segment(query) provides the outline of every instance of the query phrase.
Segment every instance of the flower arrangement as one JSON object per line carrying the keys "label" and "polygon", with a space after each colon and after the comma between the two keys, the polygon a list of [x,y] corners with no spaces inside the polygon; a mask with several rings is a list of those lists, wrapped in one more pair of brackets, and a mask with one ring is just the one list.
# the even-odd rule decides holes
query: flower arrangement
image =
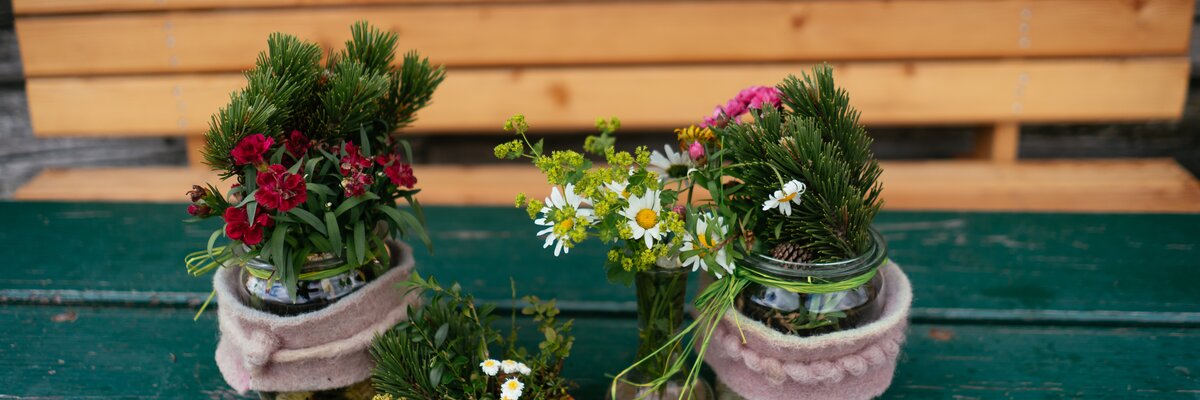
{"label": "flower arrangement", "polygon": [[[697,321],[680,330],[678,313],[654,311],[658,309],[682,309],[682,289],[675,289],[680,299],[662,295],[663,284],[643,292],[638,279],[639,319],[645,320],[642,326],[667,325],[656,333],[643,329],[639,361],[614,379],[612,397],[617,398],[620,384],[646,388],[635,395],[640,398],[671,385],[682,372],[684,380],[680,398],[693,397],[700,366],[717,322],[738,302],[756,301],[743,292],[751,285],[766,285],[794,295],[840,293],[863,285],[874,277],[878,263],[848,278],[789,281],[751,267],[765,258],[788,263],[805,264],[855,259],[872,248],[871,222],[881,206],[878,164],[869,148],[871,140],[858,121],[858,112],[850,107],[847,93],[834,85],[831,67],[820,65],[802,79],[791,76],[775,87],[750,87],[716,110],[699,125],[674,130],[677,141],[657,153],[640,147],[632,153],[613,150],[617,119],[596,122],[601,135],[587,138],[583,153],[572,151],[543,152],[541,142],[534,144],[527,137],[528,125],[522,115],[509,119],[504,128],[520,137],[495,148],[498,159],[529,158],[555,188],[543,202],[520,194],[516,201],[542,229],[536,235],[545,236],[544,248],[553,245],[555,255],[566,254],[575,245],[591,238],[612,244],[605,267],[611,281],[628,284],[640,273],[686,267],[712,275],[717,280],[696,297]],[[838,306],[810,307],[802,298],[791,308],[768,317],[784,323],[780,330],[796,333],[822,327],[843,328]],[[689,367],[679,348],[696,348],[701,355]],[[603,157],[604,165],[595,165],[584,153]],[[639,382],[628,381],[631,372],[640,371]]]}
{"label": "flower arrangement", "polygon": [[[444,71],[411,51],[394,67],[397,36],[360,22],[351,27],[352,37],[341,51],[329,54],[322,66],[321,46],[283,33],[272,34],[253,68],[246,72],[247,86],[231,95],[230,102],[212,118],[203,149],[205,163],[224,178],[235,182],[226,194],[211,186],[192,186],[188,211],[194,219],[221,218],[225,224],[212,234],[205,249],[187,256],[186,263],[190,274],[199,275],[226,264],[242,265],[253,258],[273,265],[271,272],[247,267],[247,271],[269,282],[281,282],[291,300],[296,298],[299,281],[333,276],[369,265],[390,266],[386,237],[414,235],[429,245],[416,187],[417,179],[411,166],[411,147],[394,133],[415,121],[415,113],[429,103],[433,92],[444,78]],[[336,268],[313,272],[301,270],[303,265],[324,256],[340,260]],[[222,234],[232,241],[228,246],[215,246]],[[397,207],[401,198],[409,205],[408,209]]]}
{"label": "flower arrangement", "polygon": [[[536,355],[517,345],[516,308],[514,303],[511,330],[507,336],[493,328],[497,320],[494,304],[476,306],[473,296],[463,293],[457,283],[445,289],[432,277],[426,279],[415,274],[405,284],[408,290],[420,290],[433,296],[423,307],[409,310],[410,319],[375,338],[370,351],[377,364],[373,372],[373,382],[380,393],[374,400],[413,399],[511,400],[523,399],[544,400],[563,400],[572,398],[566,393],[572,384],[560,375],[565,361],[575,341],[571,333],[573,321],[559,321],[554,300],[544,301],[534,296],[527,296],[522,299],[528,305],[521,310],[522,315],[533,316],[543,337]],[[504,360],[494,359],[492,350],[498,350]]]}

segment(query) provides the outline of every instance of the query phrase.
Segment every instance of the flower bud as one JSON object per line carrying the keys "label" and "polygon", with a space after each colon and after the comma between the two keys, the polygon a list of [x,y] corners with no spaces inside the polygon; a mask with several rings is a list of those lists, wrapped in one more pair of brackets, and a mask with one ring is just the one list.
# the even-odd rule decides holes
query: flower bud
{"label": "flower bud", "polygon": [[193,185],[192,189],[186,193],[189,197],[192,203],[194,203],[199,201],[208,195],[207,190],[202,187],[198,185]]}
{"label": "flower bud", "polygon": [[705,150],[703,146],[699,141],[696,141],[691,143],[688,150],[690,157],[694,160],[699,160],[705,156]]}
{"label": "flower bud", "polygon": [[207,205],[203,204],[193,204],[188,206],[187,211],[190,215],[203,218],[208,216],[211,212],[211,208]]}

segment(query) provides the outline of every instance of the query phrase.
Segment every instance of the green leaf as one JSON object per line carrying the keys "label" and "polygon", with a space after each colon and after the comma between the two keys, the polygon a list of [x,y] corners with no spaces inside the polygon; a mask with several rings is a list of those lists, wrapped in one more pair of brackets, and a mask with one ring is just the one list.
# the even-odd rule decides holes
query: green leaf
{"label": "green leaf", "polygon": [[290,226],[281,224],[276,226],[272,233],[269,244],[270,254],[269,260],[276,265],[277,270],[282,270],[278,264],[282,263],[283,248],[289,227]]}
{"label": "green leaf", "polygon": [[337,255],[342,255],[343,244],[340,232],[340,228],[337,223],[336,217],[333,212],[326,212],[324,217],[328,236],[334,249],[333,252]]}
{"label": "green leaf", "polygon": [[430,382],[434,388],[440,387],[442,384],[443,366],[439,364],[433,367],[430,371],[429,376]]}
{"label": "green leaf", "polygon": [[247,218],[250,223],[253,224],[257,213],[257,209],[258,205],[257,202],[249,202],[246,208]]}
{"label": "green leaf", "polygon": [[329,187],[322,184],[312,183],[306,183],[307,190],[315,193],[322,197],[322,201],[327,197],[331,197],[335,195],[335,194]]}
{"label": "green leaf", "polygon": [[293,166],[288,169],[287,172],[291,174],[296,174],[300,171],[299,170],[303,165],[303,159],[299,160],[293,164]]}
{"label": "green leaf", "polygon": [[256,193],[257,193],[257,189],[254,190],[254,191],[248,194],[237,204],[233,207],[241,207],[245,206],[248,202],[254,201]]}
{"label": "green leaf", "polygon": [[337,207],[334,212],[335,215],[339,216],[352,208],[365,201],[379,199],[379,196],[371,192],[366,192],[361,195],[349,198]]}
{"label": "green leaf", "polygon": [[443,323],[438,329],[435,334],[434,339],[434,345],[437,349],[441,347],[445,341],[449,332],[449,323]]}
{"label": "green leaf", "polygon": [[323,235],[327,234],[326,228],[323,222],[310,212],[298,207],[290,210],[289,214],[293,215],[299,218],[303,221],[307,223]]}
{"label": "green leaf", "polygon": [[427,232],[419,220],[411,214],[399,210],[393,207],[382,205],[378,205],[373,208],[383,213],[394,221],[400,226],[408,226],[411,233],[415,233],[422,241],[426,246],[432,250],[432,242]]}
{"label": "green leaf", "polygon": [[308,240],[314,245],[319,252],[334,252],[334,248],[327,238],[317,233],[313,233],[308,236]]}
{"label": "green leaf", "polygon": [[319,158],[313,158],[308,160],[307,161],[305,167],[305,173],[310,176],[313,175],[316,165],[322,160]]}
{"label": "green leaf", "polygon": [[372,154],[370,141],[367,136],[365,128],[360,126],[359,131],[360,129],[360,140],[363,142],[360,144],[363,154]]}
{"label": "green leaf", "polygon": [[354,252],[355,260],[357,265],[363,265],[365,261],[365,247],[366,243],[364,222],[360,220],[355,223],[354,230]]}
{"label": "green leaf", "polygon": [[537,143],[532,146],[532,151],[535,156],[541,156],[543,152],[544,144],[544,138],[539,140]]}
{"label": "green leaf", "polygon": [[224,231],[224,228],[216,230],[211,234],[206,246],[208,256],[211,258],[215,257],[213,253],[214,251],[214,246],[216,241]]}

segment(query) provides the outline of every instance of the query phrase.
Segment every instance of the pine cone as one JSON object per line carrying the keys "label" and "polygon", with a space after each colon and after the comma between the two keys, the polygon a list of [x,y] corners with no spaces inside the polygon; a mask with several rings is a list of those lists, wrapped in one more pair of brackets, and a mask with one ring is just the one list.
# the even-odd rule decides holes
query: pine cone
{"label": "pine cone", "polygon": [[775,246],[771,252],[772,257],[780,260],[797,263],[807,262],[813,258],[811,252],[798,243],[792,242],[786,242]]}

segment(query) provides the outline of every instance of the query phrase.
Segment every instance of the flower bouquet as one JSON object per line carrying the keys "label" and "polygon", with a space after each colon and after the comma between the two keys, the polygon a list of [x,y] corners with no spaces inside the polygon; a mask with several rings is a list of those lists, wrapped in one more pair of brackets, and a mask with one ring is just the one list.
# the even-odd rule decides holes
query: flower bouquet
{"label": "flower bouquet", "polygon": [[[374,400],[425,399],[495,400],[568,400],[572,398],[567,392],[573,385],[561,375],[564,362],[570,353],[575,340],[571,333],[574,320],[560,321],[554,300],[544,301],[534,296],[527,296],[522,299],[527,305],[520,312],[533,318],[543,339],[539,344],[537,355],[518,345],[515,293],[511,329],[507,336],[492,327],[498,323],[494,304],[476,305],[474,298],[462,292],[458,283],[444,289],[433,277],[425,279],[415,274],[405,285],[408,290],[419,290],[431,295],[430,301],[419,308],[409,308],[410,320],[402,322],[375,339],[370,351],[377,363],[373,373],[373,381],[380,393]],[[493,354],[503,355],[502,360],[493,359]]]}
{"label": "flower bouquet", "polygon": [[[677,143],[652,154],[640,148],[632,155],[612,150],[613,123],[599,123],[602,135],[588,139],[584,150],[605,156],[606,166],[595,167],[582,154],[568,151],[545,154],[525,138],[527,127],[522,118],[511,119],[505,128],[515,130],[522,138],[496,147],[499,158],[529,157],[555,187],[545,202],[518,197],[546,237],[544,246],[554,245],[556,255],[591,237],[617,245],[609,252],[608,277],[626,283],[629,275],[637,276],[641,344],[637,363],[614,379],[612,397],[633,398],[704,397],[699,375],[701,360],[707,360],[723,383],[734,392],[752,399],[869,398],[882,393],[890,383],[912,293],[905,276],[886,259],[886,244],[870,225],[881,206],[880,168],[870,149],[871,140],[858,121],[858,112],[849,106],[848,94],[834,85],[831,67],[820,65],[802,79],[790,77],[776,87],[753,87],[743,91],[696,126],[676,130]],[[681,268],[705,272],[715,280],[695,297],[696,321],[679,330],[682,317],[659,309],[682,310],[683,288],[667,290],[669,283],[642,285],[649,277]],[[680,350],[693,347],[700,357],[690,362]]]}
{"label": "flower bouquet", "polygon": [[[368,331],[381,332],[405,316],[405,300],[393,297],[389,287],[405,279],[413,265],[411,249],[398,239],[413,235],[429,245],[416,189],[409,145],[394,134],[414,120],[415,112],[429,103],[432,93],[445,76],[441,68],[410,52],[394,67],[397,36],[357,22],[344,50],[323,57],[319,45],[284,34],[272,34],[253,69],[246,71],[247,87],[232,94],[229,103],[213,116],[203,150],[206,164],[234,184],[224,195],[212,185],[192,187],[188,212],[197,220],[220,217],[224,226],[212,233],[206,247],[185,259],[190,274],[199,275],[216,270],[214,295],[218,297],[222,334],[216,358],[227,381],[241,392],[250,388],[270,397],[279,392],[331,390],[353,384],[354,398],[369,398]],[[231,241],[218,247],[222,235]],[[409,207],[397,206],[401,198]]]}

